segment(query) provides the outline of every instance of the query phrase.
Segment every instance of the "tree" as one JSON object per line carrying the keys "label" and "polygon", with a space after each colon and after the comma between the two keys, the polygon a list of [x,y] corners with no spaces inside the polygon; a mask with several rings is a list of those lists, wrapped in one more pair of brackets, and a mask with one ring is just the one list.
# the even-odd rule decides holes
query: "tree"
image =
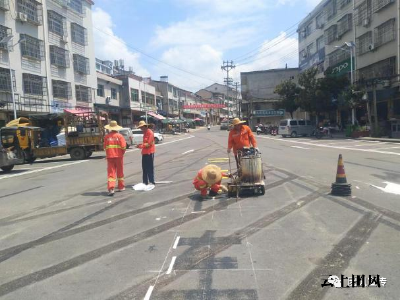
{"label": "tree", "polygon": [[297,100],[297,105],[304,110],[312,113],[316,113],[316,92],[318,83],[315,77],[317,73],[317,69],[312,68],[305,71],[299,75],[298,81],[300,88],[299,94]]}
{"label": "tree", "polygon": [[278,102],[274,103],[274,108],[276,109],[283,108],[290,113],[292,119],[293,117],[293,112],[296,111],[299,106],[297,102],[298,95],[300,91],[300,89],[295,83],[290,80],[286,80],[281,83],[275,87],[275,89],[274,93],[275,93],[281,96],[281,98]]}

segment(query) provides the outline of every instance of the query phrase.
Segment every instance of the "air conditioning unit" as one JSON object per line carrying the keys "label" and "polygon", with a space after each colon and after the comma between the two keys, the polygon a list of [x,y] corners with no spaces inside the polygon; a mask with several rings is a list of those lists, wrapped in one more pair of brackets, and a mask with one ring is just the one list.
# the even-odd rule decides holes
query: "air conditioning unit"
{"label": "air conditioning unit", "polygon": [[305,58],[307,57],[307,52],[303,52],[302,57]]}
{"label": "air conditioning unit", "polygon": [[18,19],[22,22],[27,22],[28,18],[27,19],[27,14],[20,12],[18,14]]}
{"label": "air conditioning unit", "polygon": [[390,80],[384,80],[383,79],[382,84],[384,88],[389,88],[390,86]]}
{"label": "air conditioning unit", "polygon": [[370,24],[370,18],[367,18],[363,20],[363,26],[366,27]]}
{"label": "air conditioning unit", "polygon": [[66,36],[62,36],[61,38],[61,42],[66,43],[68,43],[68,37]]}
{"label": "air conditioning unit", "polygon": [[302,37],[305,38],[307,36],[305,31],[302,31],[301,34]]}
{"label": "air conditioning unit", "polygon": [[374,44],[370,44],[368,47],[369,51],[374,51],[375,47]]}

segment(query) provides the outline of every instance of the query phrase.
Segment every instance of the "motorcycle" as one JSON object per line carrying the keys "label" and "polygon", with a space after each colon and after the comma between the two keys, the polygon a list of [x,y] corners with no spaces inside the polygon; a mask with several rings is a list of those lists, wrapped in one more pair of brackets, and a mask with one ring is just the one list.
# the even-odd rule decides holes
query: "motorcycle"
{"label": "motorcycle", "polygon": [[210,130],[211,128],[210,124],[209,126],[208,124],[207,129]]}
{"label": "motorcycle", "polygon": [[320,139],[324,137],[328,137],[333,138],[333,135],[331,133],[329,128],[327,127],[319,127],[315,132],[314,134],[317,139]]}
{"label": "motorcycle", "polygon": [[262,127],[256,126],[256,131],[257,135],[259,135],[264,132],[263,131],[261,128]]}

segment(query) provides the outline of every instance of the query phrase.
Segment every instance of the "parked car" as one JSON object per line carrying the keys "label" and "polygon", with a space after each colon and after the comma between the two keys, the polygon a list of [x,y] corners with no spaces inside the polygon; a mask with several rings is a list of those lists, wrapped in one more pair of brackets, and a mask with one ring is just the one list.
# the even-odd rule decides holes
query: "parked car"
{"label": "parked car", "polygon": [[[142,143],[143,139],[143,133],[141,129],[133,129],[132,132],[133,138],[133,142],[135,145],[140,144]],[[155,132],[154,133],[154,137],[156,145],[162,141],[163,141],[163,136],[161,133]]]}
{"label": "parked car", "polygon": [[221,122],[220,126],[220,130],[227,130],[229,127],[229,123],[228,121],[225,121]]}
{"label": "parked car", "polygon": [[315,125],[314,127],[311,122],[312,121],[299,119],[300,120],[294,119],[285,119],[280,121],[279,128],[279,134],[283,137],[292,136],[290,137],[304,136],[308,136],[312,135],[312,134],[315,129]]}
{"label": "parked car", "polygon": [[127,144],[127,148],[130,148],[130,146],[134,145],[134,139],[132,131],[130,128],[124,128],[118,132],[124,137]]}

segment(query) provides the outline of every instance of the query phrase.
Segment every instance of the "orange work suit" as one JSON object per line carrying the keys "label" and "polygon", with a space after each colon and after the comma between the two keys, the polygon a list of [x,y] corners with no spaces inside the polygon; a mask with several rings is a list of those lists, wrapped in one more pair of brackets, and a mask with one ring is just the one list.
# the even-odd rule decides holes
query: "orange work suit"
{"label": "orange work suit", "polygon": [[123,136],[117,132],[113,131],[105,136],[104,141],[104,148],[106,152],[107,161],[108,177],[108,187],[107,185],[109,191],[115,188],[115,184],[118,179],[118,188],[121,189],[125,188],[124,182],[123,161],[123,157],[125,153],[126,149],[126,142]]}
{"label": "orange work suit", "polygon": [[233,149],[234,154],[237,155],[237,151],[244,148],[245,147],[250,147],[250,143],[254,148],[257,148],[257,143],[255,139],[254,135],[251,130],[247,125],[242,125],[240,131],[233,129],[229,132],[228,145],[228,149]]}
{"label": "orange work suit", "polygon": [[[221,181],[215,183],[211,185],[204,181],[202,177],[202,168],[198,173],[196,177],[194,178],[193,183],[195,189],[200,191],[202,196],[206,196],[208,188],[210,188],[210,190],[216,193],[219,191],[221,185]],[[222,172],[222,176],[225,177],[228,175]]]}

